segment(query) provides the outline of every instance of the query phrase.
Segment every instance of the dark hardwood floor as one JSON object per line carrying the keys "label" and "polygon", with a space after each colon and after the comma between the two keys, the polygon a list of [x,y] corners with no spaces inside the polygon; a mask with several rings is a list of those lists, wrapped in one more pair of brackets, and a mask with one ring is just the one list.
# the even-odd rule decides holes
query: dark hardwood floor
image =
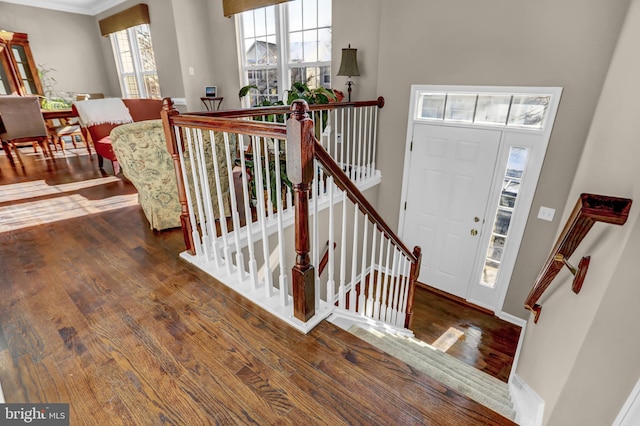
{"label": "dark hardwood floor", "polygon": [[[38,156],[25,156],[25,167],[14,167],[0,154],[0,346],[0,379],[7,402],[70,402],[71,424],[127,425],[270,424],[369,424],[497,425],[513,423],[325,321],[306,336],[294,330],[177,257],[183,249],[181,231],[151,232],[139,206],[127,204],[135,192],[129,183],[111,178],[97,168],[97,161],[84,156],[40,160]],[[439,329],[428,333],[427,320],[418,312],[414,321],[423,340],[443,333]],[[477,358],[493,356],[495,345],[477,344]],[[50,220],[61,208],[74,210],[67,219]],[[471,360],[473,344],[460,352]],[[28,214],[30,222],[14,220],[21,214]],[[482,334],[493,334],[493,328],[482,325]],[[80,181],[96,185],[65,186]],[[476,329],[469,319],[467,331]],[[13,223],[2,230],[3,223]]]}
{"label": "dark hardwood floor", "polygon": [[498,318],[491,314],[462,302],[445,297],[440,294],[425,287],[417,286],[414,302],[414,317],[412,327],[415,337],[430,344],[434,344],[452,356],[507,383],[517,347],[521,329],[520,327]]}

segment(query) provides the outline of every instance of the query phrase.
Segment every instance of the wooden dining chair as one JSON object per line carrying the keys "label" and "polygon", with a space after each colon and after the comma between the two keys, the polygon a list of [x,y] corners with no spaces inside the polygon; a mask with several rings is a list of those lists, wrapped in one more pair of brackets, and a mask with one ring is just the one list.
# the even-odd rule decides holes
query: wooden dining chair
{"label": "wooden dining chair", "polygon": [[4,130],[0,135],[2,146],[10,160],[13,161],[11,150],[15,151],[18,161],[23,165],[18,145],[26,142],[32,144],[35,142],[40,146],[44,155],[52,157],[52,153],[51,148],[48,142],[49,137],[46,125],[40,107],[40,99],[36,96],[18,96],[9,95],[5,96],[0,96],[0,118],[3,123]]}

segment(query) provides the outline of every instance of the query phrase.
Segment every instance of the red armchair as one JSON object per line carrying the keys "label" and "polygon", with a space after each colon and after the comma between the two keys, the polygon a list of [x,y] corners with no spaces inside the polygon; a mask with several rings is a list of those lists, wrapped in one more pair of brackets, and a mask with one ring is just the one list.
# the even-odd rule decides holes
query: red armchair
{"label": "red armchair", "polygon": [[[78,115],[83,122],[83,133],[86,139],[88,133],[92,141],[98,157],[99,167],[103,169],[104,157],[112,162],[114,174],[119,174],[120,168],[115,154],[112,148],[110,136],[111,130],[116,127],[127,122],[135,122],[161,118],[162,100],[156,99],[121,99],[128,112],[128,117],[121,116],[114,120],[112,114],[111,118],[107,118],[105,113],[105,122],[99,122],[102,120],[87,120],[83,118],[82,109],[86,110],[86,106],[90,105],[95,116],[95,110],[99,110],[103,104],[106,106],[114,103],[113,98],[108,99],[91,99],[74,103],[72,107],[74,114]],[[91,101],[93,104],[83,104]],[[76,105],[81,102],[81,106]]]}

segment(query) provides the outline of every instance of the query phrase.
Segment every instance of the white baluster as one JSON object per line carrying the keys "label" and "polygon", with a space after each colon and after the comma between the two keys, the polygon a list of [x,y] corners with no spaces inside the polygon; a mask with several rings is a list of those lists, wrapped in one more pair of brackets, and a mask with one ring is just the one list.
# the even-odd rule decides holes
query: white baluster
{"label": "white baluster", "polygon": [[[243,200],[245,213],[245,224],[249,257],[249,271],[252,288],[255,291],[258,287],[258,271],[253,240],[253,225],[251,207],[249,196],[249,186],[247,176],[247,168],[245,158],[245,154],[244,135],[239,135],[240,151],[240,156],[242,171],[243,195]],[[254,171],[255,169],[255,161],[254,163]]]}
{"label": "white baluster", "polygon": [[392,323],[393,313],[395,310],[397,291],[397,286],[398,276],[396,275],[398,271],[397,267],[398,259],[398,251],[397,247],[393,244],[393,255],[391,276],[389,281],[388,302],[385,318],[386,323]]}
{"label": "white baluster", "polygon": [[363,121],[361,125],[362,131],[362,161],[360,167],[360,173],[361,179],[366,179],[367,177],[368,148],[367,139],[368,107],[361,107],[362,111]]}
{"label": "white baluster", "polygon": [[359,181],[362,179],[362,165],[363,137],[363,108],[359,108],[359,116],[358,149],[357,172],[356,180]]}
{"label": "white baluster", "polygon": [[355,108],[353,111],[352,134],[352,155],[350,165],[351,169],[350,178],[353,182],[357,180],[357,148],[358,144],[357,133],[357,112]]}
{"label": "white baluster", "polygon": [[347,241],[346,239],[347,229],[346,231],[347,222],[346,218],[347,214],[347,200],[346,191],[342,191],[342,210],[341,245],[340,249],[341,251],[340,274],[339,297],[339,307],[345,310],[346,304],[346,282],[345,284],[346,276],[346,245]]}
{"label": "white baluster", "polygon": [[338,116],[338,109],[334,109],[333,112],[333,120],[332,125],[331,125],[334,137],[334,146],[333,157],[336,162],[339,163],[338,150]]}
{"label": "white baluster", "polygon": [[268,238],[265,204],[264,188],[262,164],[261,153],[262,138],[257,138],[254,155],[254,163],[255,167],[254,171],[256,182],[256,190],[258,202],[258,220],[260,224],[262,235],[262,241],[264,262],[263,266],[264,272],[265,294],[268,300],[272,297],[272,273],[270,263],[270,252]]}
{"label": "white baluster", "polygon": [[243,254],[240,248],[240,221],[236,195],[235,183],[233,169],[234,169],[234,165],[231,159],[231,151],[228,131],[224,132],[223,136],[225,147],[225,151],[228,174],[229,188],[230,188],[229,193],[233,226],[233,235],[236,248],[236,270],[238,277],[239,283],[241,283],[245,280],[244,259]]}
{"label": "white baluster", "polygon": [[[358,205],[354,203],[354,218],[353,247],[351,257],[352,257],[351,270],[351,276],[349,296],[348,298],[349,302],[349,310],[355,314],[358,301],[357,299],[356,284],[357,255],[358,251],[358,220],[359,212]],[[346,202],[346,196],[345,198],[345,204]]]}
{"label": "white baluster", "polygon": [[202,133],[200,129],[192,129],[186,133],[189,145],[192,174],[195,195],[198,206],[198,212],[201,224],[202,239],[204,251],[207,261],[214,260],[215,266],[219,268],[220,264],[217,251],[214,243],[216,238],[214,216],[210,202],[210,197],[208,193],[208,184],[205,179],[203,171],[204,166],[205,170],[207,165],[203,166],[203,148]]}
{"label": "white baluster", "polygon": [[[231,276],[232,268],[230,250],[228,239],[228,234],[226,220],[226,216],[224,208],[223,196],[221,186],[221,181],[218,160],[218,156],[214,132],[209,130],[210,141],[212,148],[212,155],[215,177],[215,181],[218,204],[219,215],[219,219],[218,221],[220,226],[222,237],[224,260],[227,272]],[[207,189],[209,185],[206,169],[206,161],[205,164],[205,174],[204,172],[205,179]]]}
{"label": "white baluster", "polygon": [[328,266],[327,291],[326,301],[332,307],[334,303],[335,288],[334,273],[334,266],[335,262],[334,257],[334,205],[333,201],[334,195],[334,190],[333,177],[330,176],[327,181],[329,186],[328,190],[329,194],[329,245]]}
{"label": "white baluster", "polygon": [[344,168],[347,166],[346,165],[345,156],[345,151],[346,137],[344,129],[345,129],[345,110],[341,108],[341,128],[340,133],[341,137],[340,152],[340,163],[342,170],[346,172],[348,170]]}
{"label": "white baluster", "polygon": [[288,302],[288,282],[285,270],[285,242],[283,224],[283,209],[281,191],[282,186],[281,179],[281,173],[279,161],[280,151],[279,140],[276,138],[274,142],[275,158],[276,197],[277,212],[276,216],[277,222],[278,243],[279,251],[279,279],[280,301],[281,306],[287,306]]}
{"label": "white baluster", "polygon": [[367,247],[369,217],[365,213],[363,220],[364,222],[363,237],[364,235],[362,249],[361,262],[360,285],[358,291],[359,294],[358,299],[358,307],[357,309],[360,314],[364,316],[365,314],[365,293],[366,289],[367,267],[366,259],[368,246]]}
{"label": "white baluster", "polygon": [[390,237],[387,241],[387,246],[385,268],[385,272],[383,276],[381,305],[380,318],[381,320],[385,321],[386,317],[386,312],[389,301],[388,299],[389,297],[388,288],[390,279],[393,279],[390,275],[390,265],[389,265],[391,249],[392,248],[391,241]]}
{"label": "white baluster", "polygon": [[[211,252],[217,267],[220,267],[222,261],[218,246],[217,235],[215,224],[215,213],[213,209],[212,202],[211,189],[209,183],[209,169],[207,168],[205,152],[205,144],[201,129],[195,129],[196,150],[195,150],[197,158],[198,174],[200,178],[200,185],[202,192],[204,211],[206,219],[207,238],[211,246]],[[217,174],[214,170],[216,176]]]}
{"label": "white baluster", "polygon": [[384,250],[384,243],[385,237],[381,230],[380,235],[380,239],[379,256],[377,268],[377,278],[375,282],[376,284],[376,292],[375,297],[373,318],[378,320],[380,316],[381,296],[381,290],[383,277],[382,276],[382,266]]}
{"label": "white baluster", "polygon": [[319,188],[318,175],[317,171],[319,166],[317,162],[314,158],[313,163],[312,198],[312,211],[313,215],[312,230],[312,245],[313,261],[315,276],[315,306],[318,310],[320,301],[320,273],[319,269],[320,255],[320,248],[318,228],[318,198]]}
{"label": "white baluster", "polygon": [[376,169],[376,156],[377,134],[377,125],[378,111],[377,107],[373,107],[374,116],[373,131],[373,144],[372,155],[371,168],[370,175],[372,176]]}
{"label": "white baluster", "polygon": [[404,321],[405,323],[409,288],[410,284],[409,280],[410,268],[411,262],[406,262],[405,265],[403,284],[403,291],[401,300],[401,304],[398,315],[398,318],[395,324],[399,326],[404,326]]}
{"label": "white baluster", "polygon": [[[189,214],[191,226],[191,230],[190,230],[194,246],[195,254],[199,257],[204,254],[200,235],[198,231],[195,213],[195,207],[191,195],[191,188],[190,186],[186,168],[186,161],[183,150],[179,149],[180,168],[183,182],[185,187],[185,193],[189,210]],[[180,147],[182,140],[180,128],[178,126],[174,126],[174,133]],[[191,149],[190,154],[191,156]]]}
{"label": "white baluster", "polygon": [[365,310],[365,316],[373,318],[375,300],[374,299],[374,293],[375,287],[374,283],[375,277],[375,262],[376,244],[377,228],[375,224],[372,224],[372,234],[371,255],[371,259],[369,269],[367,289],[367,298]]}
{"label": "white baluster", "polygon": [[271,175],[269,154],[270,152],[268,145],[268,138],[260,138],[264,143],[264,147],[263,151],[265,155],[264,157],[265,161],[264,167],[265,175],[265,189],[267,197],[267,201],[265,207],[269,220],[272,220],[274,215],[273,208],[274,203],[272,197],[272,188]]}

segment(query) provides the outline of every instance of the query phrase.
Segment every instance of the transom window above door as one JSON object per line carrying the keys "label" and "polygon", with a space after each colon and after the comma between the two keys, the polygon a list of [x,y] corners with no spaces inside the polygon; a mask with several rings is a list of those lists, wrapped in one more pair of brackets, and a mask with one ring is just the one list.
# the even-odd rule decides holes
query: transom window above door
{"label": "transom window above door", "polygon": [[420,92],[417,99],[416,120],[429,120],[492,126],[504,126],[513,128],[544,129],[552,95],[548,94],[490,93],[444,93]]}

